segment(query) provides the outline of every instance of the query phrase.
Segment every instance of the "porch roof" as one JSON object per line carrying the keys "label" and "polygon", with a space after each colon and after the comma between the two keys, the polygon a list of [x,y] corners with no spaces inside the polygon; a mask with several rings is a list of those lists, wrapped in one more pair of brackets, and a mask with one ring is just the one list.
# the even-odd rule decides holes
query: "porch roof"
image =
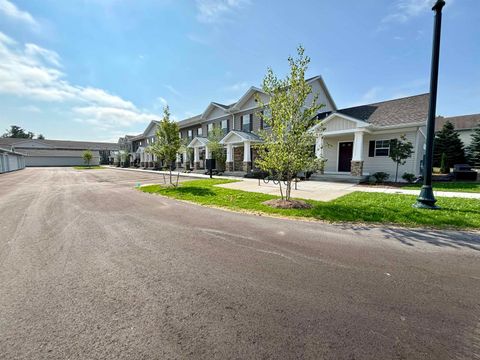
{"label": "porch roof", "polygon": [[187,146],[187,147],[192,148],[199,147],[203,147],[207,145],[209,141],[208,140],[206,137],[195,137]]}
{"label": "porch roof", "polygon": [[222,144],[230,144],[241,143],[246,141],[255,142],[262,142],[261,138],[257,135],[253,133],[240,131],[236,130],[232,130],[221,139],[220,142]]}

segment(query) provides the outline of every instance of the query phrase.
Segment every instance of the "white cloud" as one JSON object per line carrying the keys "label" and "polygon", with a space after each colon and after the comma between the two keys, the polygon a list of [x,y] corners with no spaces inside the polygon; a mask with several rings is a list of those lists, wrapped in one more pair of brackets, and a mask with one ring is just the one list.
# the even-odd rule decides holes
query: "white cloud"
{"label": "white cloud", "polygon": [[167,84],[163,86],[167,89],[173,94],[177,96],[182,96],[182,94],[176,89],[172,86]]}
{"label": "white cloud", "polygon": [[211,23],[220,22],[226,20],[230,14],[246,5],[250,4],[250,0],[196,0],[196,5],[198,13],[197,18],[200,22],[207,23]]}
{"label": "white cloud", "polygon": [[168,103],[166,99],[162,97],[158,97],[156,100],[158,103],[162,105],[162,107],[164,107],[168,105]]}
{"label": "white cloud", "polygon": [[9,18],[14,20],[23,22],[33,26],[37,26],[38,24],[31,14],[25,11],[18,9],[16,5],[11,2],[7,0],[0,0],[0,13]]}
{"label": "white cloud", "polygon": [[76,116],[77,121],[95,125],[105,129],[121,126],[125,128],[140,123],[147,123],[158,116],[140,110],[131,102],[99,88],[79,86],[71,83],[65,79],[65,74],[58,68],[61,63],[60,56],[55,52],[41,47],[35,44],[27,44],[23,47],[8,36],[0,32],[0,85],[0,94],[6,94],[38,101],[60,103],[70,108],[70,112]]}
{"label": "white cloud", "polygon": [[393,23],[391,22],[404,23],[410,19],[418,16],[429,11],[432,7],[435,1],[431,0],[398,0],[394,7],[394,11],[386,16],[382,19],[382,23]]}
{"label": "white cloud", "polygon": [[48,50],[41,47],[35,44],[27,43],[25,46],[25,54],[33,59],[36,58],[41,61],[45,61],[50,64],[57,67],[61,67],[60,58],[58,54],[54,51]]}

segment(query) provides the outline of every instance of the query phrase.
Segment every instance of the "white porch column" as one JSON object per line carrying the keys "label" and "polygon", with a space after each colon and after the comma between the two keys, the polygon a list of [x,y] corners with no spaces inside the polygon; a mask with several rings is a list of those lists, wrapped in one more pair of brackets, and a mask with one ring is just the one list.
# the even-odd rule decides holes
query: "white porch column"
{"label": "white porch column", "polygon": [[188,160],[188,155],[187,150],[185,150],[183,156],[183,163],[186,164],[187,164]]}
{"label": "white porch column", "polygon": [[227,144],[227,150],[226,161],[229,162],[233,162],[233,148],[232,144]]}
{"label": "white porch column", "polygon": [[194,162],[199,162],[200,160],[200,154],[199,149],[198,147],[194,147]]}
{"label": "white porch column", "polygon": [[229,143],[228,142],[227,147],[226,162],[225,167],[226,171],[233,171],[234,169],[234,165],[233,160],[234,162],[233,155],[233,145]]}
{"label": "white porch column", "polygon": [[352,176],[363,176],[363,155],[364,133],[361,131],[356,131],[354,134],[353,152],[351,164],[351,172],[350,170]]}
{"label": "white porch column", "polygon": [[360,131],[356,131],[358,132],[355,132],[354,137],[353,152],[352,161],[363,161],[363,145],[364,133]]}
{"label": "white porch column", "polygon": [[321,158],[323,155],[323,138],[322,136],[318,136],[316,140],[315,149],[315,153],[317,158]]}
{"label": "white porch column", "polygon": [[244,155],[243,168],[244,172],[250,172],[252,168],[251,155],[251,145],[250,141],[244,141]]}
{"label": "white porch column", "polygon": [[205,158],[207,159],[211,159],[211,153],[208,147],[209,146],[205,146]]}
{"label": "white porch column", "polygon": [[244,162],[251,162],[251,145],[250,141],[245,141],[244,144]]}
{"label": "white porch column", "polygon": [[176,161],[177,163],[181,163],[181,158],[179,153],[177,153],[176,156]]}

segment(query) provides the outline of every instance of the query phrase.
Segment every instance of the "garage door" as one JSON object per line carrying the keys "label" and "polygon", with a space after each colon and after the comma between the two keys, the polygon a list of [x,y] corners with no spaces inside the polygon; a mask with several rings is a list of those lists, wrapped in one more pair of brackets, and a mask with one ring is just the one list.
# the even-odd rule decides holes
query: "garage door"
{"label": "garage door", "polygon": [[[80,157],[58,157],[44,156],[46,157],[38,156],[30,156],[26,158],[26,166],[36,167],[37,166],[41,167],[48,166],[79,166],[84,165],[84,160]],[[99,165],[99,158],[94,157],[92,160],[91,165]]]}

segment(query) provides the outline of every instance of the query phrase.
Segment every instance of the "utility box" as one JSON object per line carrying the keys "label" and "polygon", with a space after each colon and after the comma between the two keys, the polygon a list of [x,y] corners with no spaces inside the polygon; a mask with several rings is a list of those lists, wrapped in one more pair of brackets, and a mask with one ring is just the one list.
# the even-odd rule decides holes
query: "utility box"
{"label": "utility box", "polygon": [[206,169],[208,170],[212,170],[216,168],[216,164],[215,159],[206,159]]}

